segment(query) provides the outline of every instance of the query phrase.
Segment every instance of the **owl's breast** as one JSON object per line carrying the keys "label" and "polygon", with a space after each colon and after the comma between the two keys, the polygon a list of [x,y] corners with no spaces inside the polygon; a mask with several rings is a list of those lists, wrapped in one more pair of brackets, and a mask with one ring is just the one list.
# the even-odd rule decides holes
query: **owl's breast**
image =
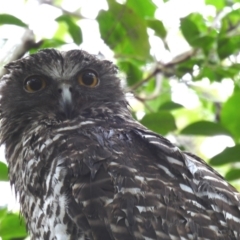
{"label": "owl's breast", "polygon": [[90,174],[91,170],[94,171],[95,167],[93,162],[89,161],[89,152],[93,151],[94,146],[93,142],[81,127],[63,125],[50,130],[46,128],[38,129],[38,134],[33,131],[26,135],[21,151],[17,151],[18,155],[11,156],[17,158],[17,163],[12,170],[14,174],[16,189],[20,196],[21,210],[27,221],[28,228],[34,240],[47,239],[56,239],[60,240],[75,239],[83,239],[81,230],[77,228],[76,224],[73,222],[69,216],[68,204],[71,198],[71,183],[81,176],[85,176]]}

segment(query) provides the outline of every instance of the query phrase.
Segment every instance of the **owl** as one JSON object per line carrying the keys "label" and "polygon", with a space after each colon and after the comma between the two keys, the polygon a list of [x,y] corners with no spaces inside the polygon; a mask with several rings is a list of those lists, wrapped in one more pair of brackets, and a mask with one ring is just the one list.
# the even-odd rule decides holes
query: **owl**
{"label": "owl", "polygon": [[62,52],[52,49],[46,49],[22,59],[12,62],[5,66],[9,73],[2,77],[0,93],[1,126],[0,131],[1,144],[5,145],[7,159],[9,166],[9,179],[19,197],[22,214],[26,220],[28,230],[32,240],[161,240],[193,239],[210,240],[217,239],[232,240],[240,239],[240,194],[216,172],[202,160],[193,154],[181,151],[165,138],[147,129],[133,118],[120,83],[117,67],[108,61],[99,59],[95,56],[81,50]]}

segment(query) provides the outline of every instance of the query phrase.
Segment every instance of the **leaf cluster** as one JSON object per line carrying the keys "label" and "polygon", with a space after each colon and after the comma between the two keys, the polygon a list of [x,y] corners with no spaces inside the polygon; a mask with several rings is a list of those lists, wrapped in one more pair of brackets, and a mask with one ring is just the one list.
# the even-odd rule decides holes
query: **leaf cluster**
{"label": "leaf cluster", "polygon": [[[192,147],[203,137],[210,137],[222,135],[230,137],[234,141],[234,146],[225,148],[219,153],[208,160],[212,166],[223,166],[223,173],[226,179],[233,182],[238,187],[236,180],[240,180],[240,113],[239,109],[240,101],[240,77],[239,73],[240,65],[239,55],[240,49],[240,9],[238,5],[240,0],[205,0],[206,8],[210,7],[214,9],[215,14],[210,16],[197,12],[193,12],[180,19],[176,42],[176,46],[182,41],[189,45],[189,49],[167,61],[157,61],[155,55],[164,54],[172,55],[172,47],[169,40],[171,31],[164,20],[156,19],[157,6],[150,0],[133,0],[119,1],[107,0],[108,10],[100,10],[96,18],[102,39],[112,52],[121,72],[126,76],[126,91],[131,92],[139,103],[133,107],[133,116],[150,129],[163,135],[175,137],[180,148],[192,151]],[[21,53],[16,56],[20,57],[26,53],[33,53],[42,48],[63,48],[66,44],[73,43],[78,47],[83,42],[84,32],[81,28],[79,23],[86,18],[81,14],[81,8],[72,13],[62,8],[62,0],[41,2],[61,10],[62,14],[54,20],[58,27],[51,38],[43,38],[37,42],[33,39],[23,42],[19,49]],[[0,211],[0,236],[5,240],[26,237],[26,232],[22,226],[18,224],[18,215],[9,212],[3,207]],[[190,110],[180,101],[173,101],[176,90],[179,99],[187,97],[181,91],[173,89],[174,84],[182,85],[197,98],[199,105]],[[29,30],[29,26],[23,20],[3,12],[0,16],[0,26],[14,25]],[[233,85],[233,91],[224,99],[209,86],[221,86],[226,80]],[[7,174],[7,166],[0,161],[0,181],[8,181]],[[159,48],[153,48],[150,39],[153,35],[159,44]],[[207,81],[208,85],[199,86],[203,81]],[[164,0],[161,4],[167,4],[172,0]],[[188,141],[180,141],[187,137]],[[4,64],[0,62],[0,66]]]}

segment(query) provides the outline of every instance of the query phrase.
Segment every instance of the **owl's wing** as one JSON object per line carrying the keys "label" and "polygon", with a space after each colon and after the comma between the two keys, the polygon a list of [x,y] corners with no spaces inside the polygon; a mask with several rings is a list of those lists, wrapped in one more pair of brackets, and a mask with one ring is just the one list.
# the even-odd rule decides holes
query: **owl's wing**
{"label": "owl's wing", "polygon": [[136,128],[127,130],[107,130],[101,129],[94,133],[95,139],[87,151],[87,148],[82,159],[88,170],[88,173],[78,178],[72,186],[73,197],[69,204],[69,212],[71,217],[81,229],[86,237],[90,239],[188,239],[240,239],[240,197],[236,190],[230,185],[216,172],[198,157],[181,151],[164,138],[145,129]]}

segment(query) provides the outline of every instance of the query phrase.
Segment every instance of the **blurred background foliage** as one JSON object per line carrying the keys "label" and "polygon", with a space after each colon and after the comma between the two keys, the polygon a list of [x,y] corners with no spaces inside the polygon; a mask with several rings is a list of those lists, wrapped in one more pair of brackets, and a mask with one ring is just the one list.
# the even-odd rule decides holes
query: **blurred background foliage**
{"label": "blurred background foliage", "polygon": [[[190,151],[200,156],[216,169],[240,191],[240,78],[240,0],[196,0],[192,1],[180,0],[95,0],[88,1],[55,0],[13,0],[0,2],[0,76],[6,73],[3,67],[6,63],[43,48],[57,48],[61,50],[80,48],[110,59],[118,65],[125,90],[133,112],[133,116],[149,128],[167,137],[183,150]],[[23,220],[16,211],[9,211],[9,206],[3,205],[0,209],[0,236],[3,240],[24,239],[27,235]],[[8,182],[7,165],[1,155],[0,170],[0,182]],[[0,199],[4,198],[5,185],[0,185]],[[17,9],[17,15],[12,9]]]}

